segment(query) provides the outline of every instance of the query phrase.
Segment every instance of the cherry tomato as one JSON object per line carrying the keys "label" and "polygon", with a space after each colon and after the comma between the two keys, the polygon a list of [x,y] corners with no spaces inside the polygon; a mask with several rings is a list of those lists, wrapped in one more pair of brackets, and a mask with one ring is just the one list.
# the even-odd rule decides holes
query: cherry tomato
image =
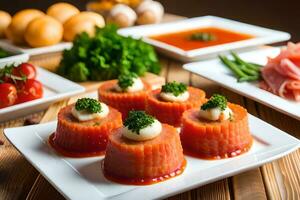
{"label": "cherry tomato", "polygon": [[0,108],[2,108],[10,106],[15,104],[17,100],[17,92],[16,88],[13,84],[7,83],[1,83],[0,86]]}
{"label": "cherry tomato", "polygon": [[36,71],[35,67],[31,64],[27,63],[23,63],[21,64],[17,67],[14,68],[12,72],[12,74],[19,77],[26,76],[27,79],[35,79],[36,77]]}
{"label": "cherry tomato", "polygon": [[27,81],[23,82],[19,82],[17,85],[17,91],[18,99],[17,103],[21,103],[37,99],[41,98],[43,94],[43,90],[42,85],[39,81],[32,79],[28,79]]}

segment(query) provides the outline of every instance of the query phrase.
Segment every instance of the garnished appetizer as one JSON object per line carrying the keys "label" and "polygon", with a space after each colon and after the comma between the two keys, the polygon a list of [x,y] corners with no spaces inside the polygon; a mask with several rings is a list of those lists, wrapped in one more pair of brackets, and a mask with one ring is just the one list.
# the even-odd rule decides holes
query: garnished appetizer
{"label": "garnished appetizer", "polygon": [[232,103],[227,103],[227,99],[221,95],[215,94],[204,104],[199,108],[191,109],[183,113],[182,121],[181,140],[185,154],[206,159],[218,159],[236,156],[249,150],[252,144],[252,137],[249,131],[247,112],[247,110],[240,106]]}
{"label": "garnished appetizer", "polygon": [[99,96],[99,100],[119,110],[122,114],[124,120],[127,116],[128,112],[132,110],[145,110],[145,100],[147,95],[151,88],[148,84],[144,82],[134,73],[127,73],[119,76],[117,80],[108,81],[102,84],[98,90]]}
{"label": "garnished appetizer", "polygon": [[42,98],[43,94],[43,88],[42,83],[35,79],[37,75],[36,68],[32,65],[28,63],[23,63],[15,67],[11,65],[0,69],[0,109],[17,104],[26,102],[41,98]]}
{"label": "garnished appetizer", "polygon": [[167,179],[173,177],[182,173],[185,167],[186,162],[184,158],[183,152],[179,136],[175,128],[169,125],[160,123],[157,119],[152,116],[148,115],[143,111],[131,111],[124,123],[124,126],[114,131],[114,133],[109,135],[108,144],[104,161],[103,168],[104,174],[107,179],[120,183],[136,185],[142,185],[153,184]]}
{"label": "garnished appetizer", "polygon": [[161,87],[163,88],[152,91],[148,96],[146,102],[146,111],[150,114],[154,116],[162,122],[178,127],[181,123],[181,117],[183,112],[191,108],[198,107],[205,101],[205,92],[199,89],[191,87],[188,87],[182,83],[178,83],[174,81],[175,82],[169,82]]}
{"label": "garnished appetizer", "polygon": [[87,157],[101,155],[104,153],[107,143],[108,136],[113,129],[121,127],[122,125],[121,113],[103,103],[91,98],[83,98],[78,100],[75,104],[69,105],[59,111],[58,116],[58,122],[56,132],[50,136],[49,141],[50,145],[60,154],[71,157]]}

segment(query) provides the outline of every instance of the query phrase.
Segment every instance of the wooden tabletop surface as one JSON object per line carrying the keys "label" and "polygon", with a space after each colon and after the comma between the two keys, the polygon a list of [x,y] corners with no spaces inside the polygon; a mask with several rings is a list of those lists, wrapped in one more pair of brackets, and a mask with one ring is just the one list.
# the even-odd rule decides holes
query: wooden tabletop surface
{"label": "wooden tabletop surface", "polygon": [[[213,200],[230,199],[242,200],[273,199],[300,199],[300,149],[278,160],[235,176],[218,181],[198,188],[169,198],[169,199],[188,200],[209,199]],[[3,129],[9,127],[16,127],[25,125],[26,123],[51,121],[61,107],[67,104],[68,100],[55,103],[49,110],[0,124],[0,199],[7,200],[15,199],[44,200],[65,199],[62,195],[51,186],[39,173],[5,138],[3,134]],[[182,69],[183,64],[163,56],[160,56],[163,69],[160,75],[166,78],[167,81],[176,80],[195,87],[198,87],[205,90],[209,96],[214,93],[221,93],[228,97],[229,101],[242,105],[253,115],[258,117],[276,127],[300,139],[300,124],[297,120],[287,116],[265,106],[223,88],[212,82],[199,77]],[[169,15],[168,20],[175,18]]]}

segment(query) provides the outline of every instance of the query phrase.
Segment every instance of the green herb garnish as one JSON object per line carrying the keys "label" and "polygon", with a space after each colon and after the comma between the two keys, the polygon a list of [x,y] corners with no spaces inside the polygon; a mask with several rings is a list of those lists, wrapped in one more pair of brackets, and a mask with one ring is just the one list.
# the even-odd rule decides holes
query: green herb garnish
{"label": "green herb garnish", "polygon": [[210,33],[206,32],[198,32],[200,33],[195,33],[191,35],[189,39],[191,40],[200,41],[204,41],[204,42],[208,41],[212,41],[216,40],[216,36]]}
{"label": "green herb garnish", "polygon": [[80,98],[82,99],[78,99],[75,105],[75,109],[78,111],[86,111],[90,113],[97,113],[101,112],[102,109],[101,106],[100,102],[94,99],[90,98]]}
{"label": "green herb garnish", "polygon": [[26,81],[27,79],[26,75],[25,75],[21,73],[20,72],[20,76],[13,75],[13,70],[15,66],[13,65],[8,65],[4,66],[4,67],[0,69],[0,83],[3,83],[4,78],[8,78],[16,84],[18,80],[19,81]]}
{"label": "green herb garnish", "polygon": [[160,72],[160,67],[158,59],[153,47],[151,45],[147,44],[141,40],[134,39],[130,37],[121,36],[117,32],[117,27],[111,24],[106,26],[103,28],[96,28],[96,32],[94,37],[90,37],[87,33],[82,33],[77,36],[73,42],[73,46],[71,49],[63,51],[63,58],[59,66],[57,73],[71,80],[79,82],[90,80],[100,81],[105,80],[116,79],[119,75],[124,73],[133,72],[140,76],[148,71],[157,74]]}
{"label": "green herb garnish", "polygon": [[118,84],[120,88],[124,91],[129,87],[133,85],[135,77],[136,78],[138,78],[138,75],[135,73],[124,73],[126,74],[121,74],[118,78]]}
{"label": "green herb garnish", "polygon": [[148,115],[143,111],[130,111],[126,120],[125,119],[124,125],[130,130],[138,134],[140,130],[154,123],[155,118],[149,115]]}
{"label": "green herb garnish", "polygon": [[161,91],[165,93],[171,93],[177,97],[178,96],[183,93],[187,91],[187,86],[185,84],[181,83],[180,83],[173,81],[174,82],[165,83],[167,84],[163,85]]}
{"label": "green herb garnish", "polygon": [[214,94],[206,103],[201,106],[201,110],[206,110],[219,107],[223,112],[226,109],[227,105],[227,99],[223,96],[218,94]]}

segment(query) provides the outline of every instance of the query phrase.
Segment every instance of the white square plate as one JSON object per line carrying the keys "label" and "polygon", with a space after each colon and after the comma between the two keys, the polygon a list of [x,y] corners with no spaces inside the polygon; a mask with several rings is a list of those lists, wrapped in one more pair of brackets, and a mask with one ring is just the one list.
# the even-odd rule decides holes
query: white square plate
{"label": "white square plate", "polygon": [[163,182],[147,186],[139,186],[123,185],[111,182],[105,179],[102,173],[101,166],[102,157],[86,158],[78,159],[63,157],[56,154],[47,143],[48,138],[56,129],[56,121],[44,124],[15,128],[5,129],[4,133],[7,138],[25,157],[65,198],[76,200],[86,199],[93,200],[121,200],[125,199],[136,200],[159,199],[174,195],[229,176],[254,168],[281,157],[299,148],[300,141],[295,138],[268,124],[253,116],[249,115],[250,128],[255,140],[250,151],[237,157],[219,160],[202,160],[186,156],[187,162],[187,166],[185,170],[181,175]]}
{"label": "white square plate", "polygon": [[55,102],[63,99],[80,93],[85,91],[85,88],[60,76],[38,67],[36,67],[37,71],[37,78],[43,85],[43,89],[44,93],[42,98],[35,100],[19,104],[4,108],[0,109],[0,122],[12,119],[42,110],[47,108],[51,104]]}
{"label": "white square plate", "polygon": [[70,42],[61,42],[57,44],[49,46],[33,48],[28,46],[19,46],[14,44],[10,41],[7,39],[1,39],[0,41],[0,45],[4,47],[12,49],[14,51],[16,51],[24,53],[31,55],[30,56],[43,54],[62,51],[66,49],[70,49],[72,47],[72,43]]}
{"label": "white square plate", "polygon": [[[121,29],[119,30],[119,34],[126,36],[131,36],[135,38],[142,38],[146,42],[154,46],[159,50],[164,53],[172,57],[186,62],[190,62],[195,61],[201,59],[205,59],[214,57],[220,53],[225,52],[231,50],[241,50],[252,49],[259,46],[287,40],[291,38],[289,33],[273,30],[257,26],[247,24],[231,20],[213,16],[204,16],[202,17],[192,18],[168,23],[164,23],[160,24],[139,26]],[[235,32],[249,34],[254,36],[254,38],[236,42],[208,47],[187,51],[181,49],[171,45],[148,38],[150,36],[169,33],[180,31],[184,31],[192,29],[201,28],[206,27],[217,27],[223,29],[230,30]]]}
{"label": "white square plate", "polygon": [[[219,59],[212,60],[187,64],[183,66],[183,68],[194,73],[199,75],[205,78],[213,81],[225,87],[249,98],[259,102],[276,110],[299,120],[300,120],[300,102],[285,99],[267,91],[259,88],[258,83],[249,83],[251,82],[238,83],[237,80],[232,73],[227,67],[223,65]],[[263,65],[267,64],[267,57],[274,57],[278,55],[280,51],[280,48],[273,48],[269,47],[245,53],[240,54],[241,58],[247,61]]]}

